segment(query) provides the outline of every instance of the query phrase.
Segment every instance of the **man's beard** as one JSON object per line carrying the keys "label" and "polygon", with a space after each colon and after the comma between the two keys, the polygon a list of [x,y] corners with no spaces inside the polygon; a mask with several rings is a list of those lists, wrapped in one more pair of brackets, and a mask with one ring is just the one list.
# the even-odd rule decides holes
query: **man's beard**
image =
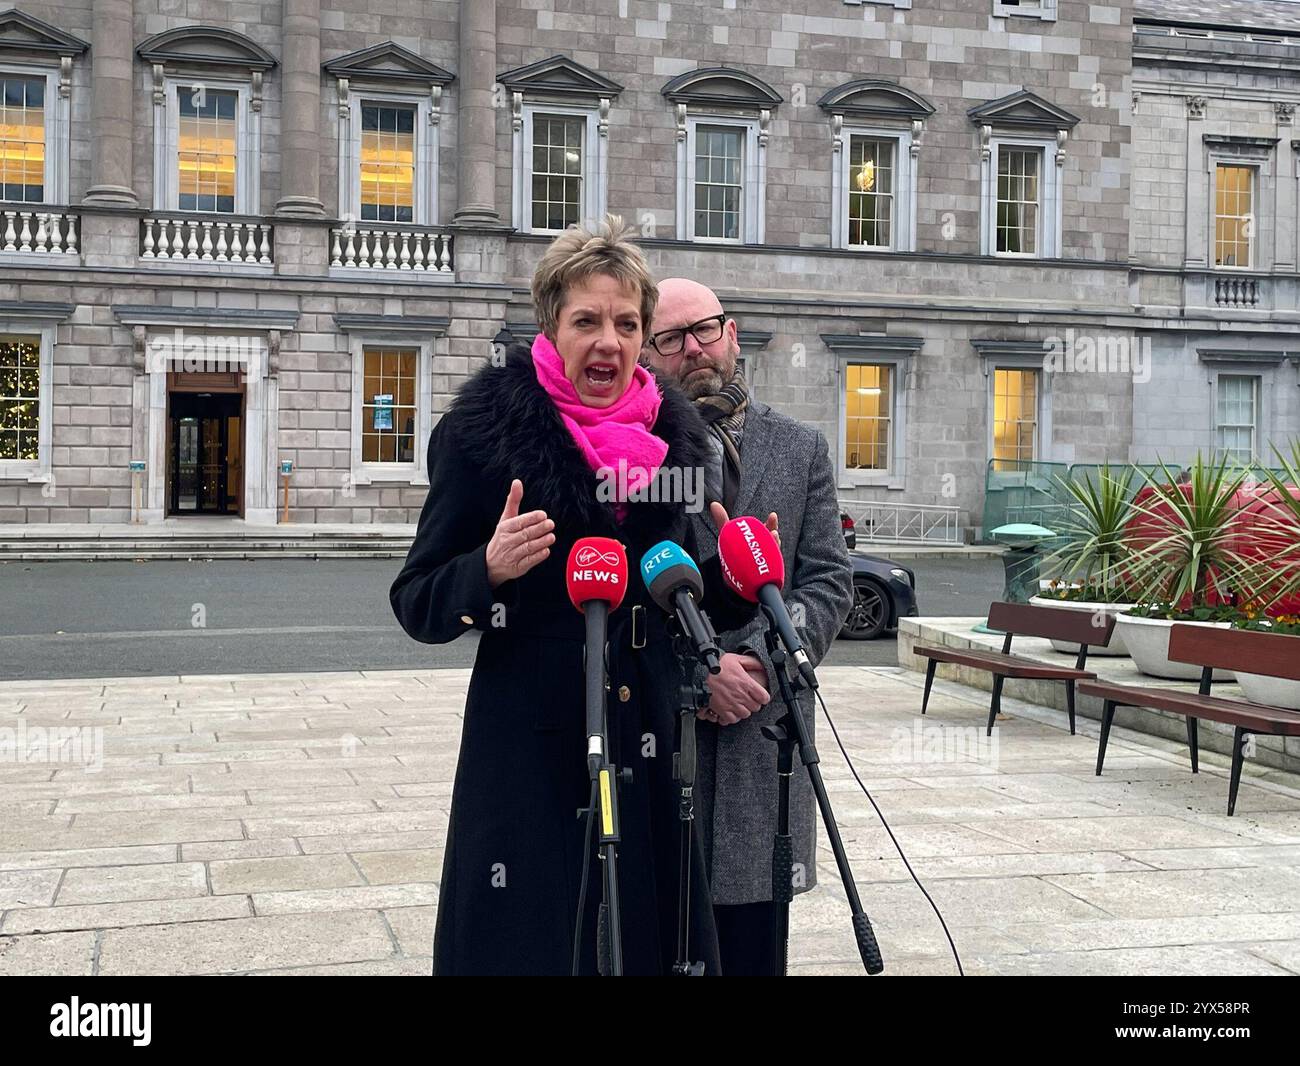
{"label": "man's beard", "polygon": [[679,385],[682,391],[692,400],[719,393],[734,375],[737,352],[728,354],[722,361],[701,363],[683,367]]}

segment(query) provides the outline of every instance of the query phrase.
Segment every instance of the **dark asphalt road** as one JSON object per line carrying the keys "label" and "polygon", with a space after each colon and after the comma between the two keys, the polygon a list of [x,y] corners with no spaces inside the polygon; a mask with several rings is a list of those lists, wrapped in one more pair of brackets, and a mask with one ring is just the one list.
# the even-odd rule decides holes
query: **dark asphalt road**
{"label": "dark asphalt road", "polygon": [[[386,593],[402,562],[395,560],[281,560],[197,562],[0,563],[0,680],[181,674],[290,672],[471,666],[477,641],[472,633],[447,646],[425,646],[411,640],[395,624]],[[907,561],[917,573],[921,613],[952,616],[981,614],[1002,589],[1002,565],[997,559]],[[892,634],[872,642],[838,640],[826,661],[830,664],[896,665],[895,639]]]}

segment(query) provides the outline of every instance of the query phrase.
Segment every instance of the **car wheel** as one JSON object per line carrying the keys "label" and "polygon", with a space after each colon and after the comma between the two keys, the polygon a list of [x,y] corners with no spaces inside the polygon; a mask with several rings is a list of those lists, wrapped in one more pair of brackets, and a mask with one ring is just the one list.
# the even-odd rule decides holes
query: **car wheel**
{"label": "car wheel", "polygon": [[887,627],[890,614],[885,590],[875,581],[867,579],[854,582],[854,603],[839,635],[847,639],[868,640],[877,638]]}

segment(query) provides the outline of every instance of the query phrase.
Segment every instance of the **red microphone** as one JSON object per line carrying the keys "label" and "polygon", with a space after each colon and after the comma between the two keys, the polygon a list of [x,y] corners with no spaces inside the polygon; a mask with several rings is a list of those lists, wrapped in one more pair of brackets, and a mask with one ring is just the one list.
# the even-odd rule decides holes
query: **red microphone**
{"label": "red microphone", "polygon": [[575,542],[569,554],[566,570],[566,586],[571,603],[584,615],[586,628],[585,663],[586,700],[585,709],[589,776],[594,782],[605,771],[606,649],[608,613],[620,607],[627,589],[628,567],[626,552],[622,544],[610,538],[584,537]]}
{"label": "red microphone", "polygon": [[575,542],[569,554],[566,572],[566,581],[569,598],[577,609],[585,613],[589,604],[596,603],[607,605],[609,611],[616,610],[622,603],[628,585],[628,563],[625,549],[621,543],[610,538],[598,537],[584,537]]}
{"label": "red microphone", "polygon": [[818,686],[813,667],[792,622],[781,594],[785,573],[784,562],[779,545],[772,533],[760,519],[750,516],[734,518],[724,525],[719,536],[719,556],[724,579],[735,592],[747,601],[760,604],[772,628],[780,639],[809,687],[815,690]]}

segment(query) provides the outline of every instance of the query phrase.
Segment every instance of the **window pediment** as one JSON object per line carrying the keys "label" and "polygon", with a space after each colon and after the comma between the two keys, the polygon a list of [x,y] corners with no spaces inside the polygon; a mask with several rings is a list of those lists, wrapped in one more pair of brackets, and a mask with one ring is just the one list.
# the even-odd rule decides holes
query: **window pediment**
{"label": "window pediment", "polygon": [[323,69],[333,77],[362,82],[401,83],[411,85],[444,86],[455,80],[455,75],[398,44],[390,41],[338,57],[323,64]]}
{"label": "window pediment", "polygon": [[880,120],[891,119],[909,121],[926,118],[935,112],[935,108],[921,96],[894,83],[877,79],[856,79],[830,90],[820,99],[819,106],[829,114],[853,118]]}
{"label": "window pediment", "polygon": [[535,94],[572,98],[586,102],[596,99],[612,99],[620,95],[624,87],[563,55],[556,55],[544,60],[498,74],[498,82],[514,93]]}
{"label": "window pediment", "polygon": [[140,58],[156,66],[236,68],[247,71],[264,71],[276,67],[277,61],[268,51],[246,36],[225,28],[209,26],[190,26],[165,31],[149,38],[136,48]]}
{"label": "window pediment", "polygon": [[744,71],[732,68],[714,67],[688,71],[670,80],[660,91],[672,103],[699,106],[736,108],[751,110],[771,110],[783,102],[781,95],[764,81]]}
{"label": "window pediment", "polygon": [[89,48],[89,43],[42,20],[17,9],[12,9],[0,15],[0,52],[41,53],[70,57],[80,55]]}
{"label": "window pediment", "polygon": [[1080,121],[1079,117],[1050,103],[1033,92],[1023,89],[1015,93],[983,104],[969,110],[968,115],[976,125],[985,125],[997,128],[1028,129],[1056,131],[1072,129]]}

